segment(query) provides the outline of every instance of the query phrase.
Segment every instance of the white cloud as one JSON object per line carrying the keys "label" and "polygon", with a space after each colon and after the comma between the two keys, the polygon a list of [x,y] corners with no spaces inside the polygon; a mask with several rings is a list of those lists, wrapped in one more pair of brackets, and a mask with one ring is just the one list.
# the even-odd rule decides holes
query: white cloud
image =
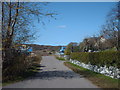
{"label": "white cloud", "polygon": [[66,28],[68,26],[64,25],[60,25],[60,26],[57,27],[59,28]]}

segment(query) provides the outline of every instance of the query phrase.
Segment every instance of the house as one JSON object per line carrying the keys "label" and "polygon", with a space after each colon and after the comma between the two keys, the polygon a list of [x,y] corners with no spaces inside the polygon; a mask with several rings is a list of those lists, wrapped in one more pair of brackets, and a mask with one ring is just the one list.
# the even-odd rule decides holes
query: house
{"label": "house", "polygon": [[84,46],[84,52],[92,52],[96,51],[103,50],[110,48],[110,42],[102,36],[98,37],[94,37],[86,38],[83,40]]}
{"label": "house", "polygon": [[103,43],[107,40],[102,36],[100,36],[100,42]]}

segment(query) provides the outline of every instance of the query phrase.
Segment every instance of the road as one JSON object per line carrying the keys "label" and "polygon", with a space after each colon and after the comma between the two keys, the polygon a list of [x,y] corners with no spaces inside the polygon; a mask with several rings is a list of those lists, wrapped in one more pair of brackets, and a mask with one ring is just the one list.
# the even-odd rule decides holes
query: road
{"label": "road", "polygon": [[70,69],[65,66],[64,66],[63,62],[65,61],[61,61],[57,60],[54,56],[45,56],[41,57],[43,58],[41,62],[41,68],[39,72],[33,77],[31,77],[23,81],[15,83],[16,84],[12,84],[4,87],[5,88],[98,88],[98,87],[94,85],[89,81],[86,79],[81,75],[77,74]]}

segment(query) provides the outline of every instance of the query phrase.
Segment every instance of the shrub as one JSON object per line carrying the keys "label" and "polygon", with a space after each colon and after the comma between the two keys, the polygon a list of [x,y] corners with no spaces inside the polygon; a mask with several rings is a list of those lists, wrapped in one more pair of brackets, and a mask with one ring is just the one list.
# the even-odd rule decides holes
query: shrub
{"label": "shrub", "polygon": [[71,53],[71,51],[66,49],[65,51],[65,55],[70,55]]}
{"label": "shrub", "polygon": [[[2,74],[3,74],[2,78],[3,82],[12,81],[13,81],[17,78],[15,77],[20,77],[24,74],[29,71],[30,68],[39,64],[40,64],[41,59],[41,55],[39,54],[35,54],[35,56],[27,55],[23,53],[21,53],[14,51],[16,52],[12,52],[11,57],[13,57],[9,59],[9,62],[4,62],[3,64],[4,68],[2,68]],[[7,65],[9,66],[4,66]]]}
{"label": "shrub", "polygon": [[70,54],[71,59],[73,59],[86,63],[90,62],[92,65],[105,66],[103,65],[110,66],[114,66],[120,68],[120,59],[119,61],[120,57],[120,51],[106,51],[104,52],[77,52],[71,53],[71,56]]}

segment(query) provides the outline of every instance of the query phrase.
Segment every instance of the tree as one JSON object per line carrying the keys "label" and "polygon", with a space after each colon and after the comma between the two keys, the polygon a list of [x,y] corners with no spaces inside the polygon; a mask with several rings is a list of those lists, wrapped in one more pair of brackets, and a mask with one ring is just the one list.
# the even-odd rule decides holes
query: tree
{"label": "tree", "polygon": [[65,55],[70,55],[72,51],[71,52],[72,46],[72,45],[73,44],[69,43],[66,48],[65,51]]}
{"label": "tree", "polygon": [[102,26],[102,28],[101,32],[100,32],[102,36],[103,36],[108,40],[109,40],[112,45],[112,47],[116,47],[119,51],[120,43],[119,45],[120,41],[119,39],[120,35],[119,33],[120,25],[117,24],[119,24],[120,16],[120,2],[118,2],[115,8],[114,8],[108,13],[107,17],[106,24]]}
{"label": "tree", "polygon": [[72,42],[68,44],[65,50],[65,54],[68,55],[69,55],[73,52],[79,52],[79,45],[78,47],[77,43],[74,43]]}
{"label": "tree", "polygon": [[35,18],[37,17],[39,22],[42,22],[43,24],[42,18],[53,17],[54,17],[55,13],[48,11],[50,12],[46,11],[43,7],[47,4],[45,3],[39,3],[23,2],[2,2],[2,43],[3,53],[2,51],[3,55],[3,60],[4,62],[8,62],[11,58],[13,56],[12,51],[13,47],[17,44],[23,44],[31,40],[34,36],[34,33],[36,33],[32,30],[31,29],[32,26],[30,26],[34,23],[32,23],[34,19]]}
{"label": "tree", "polygon": [[83,53],[84,51],[87,52],[90,50],[92,51],[90,52],[98,50],[98,44],[97,46],[99,39],[98,37],[87,37],[89,38],[85,38],[81,44],[80,42],[80,48],[82,51]]}
{"label": "tree", "polygon": [[85,47],[85,43],[84,42],[80,42],[79,46],[80,48],[80,52],[84,52]]}

